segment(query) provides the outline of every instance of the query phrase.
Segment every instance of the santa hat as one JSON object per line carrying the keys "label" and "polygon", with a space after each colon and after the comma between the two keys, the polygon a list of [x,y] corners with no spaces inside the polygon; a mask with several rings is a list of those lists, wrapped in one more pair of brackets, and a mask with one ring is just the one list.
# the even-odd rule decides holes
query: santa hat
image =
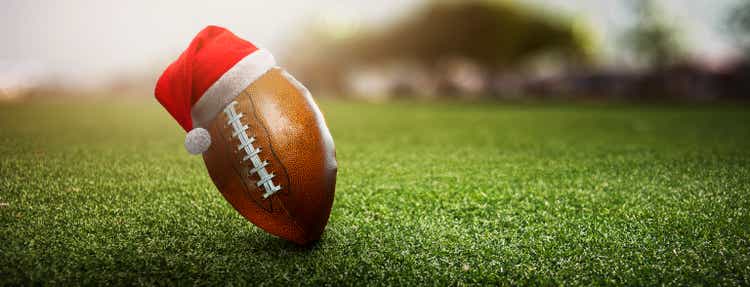
{"label": "santa hat", "polygon": [[268,51],[258,48],[253,44],[238,37],[226,29],[215,26],[208,26],[198,33],[189,46],[163,73],[156,84],[155,97],[181,126],[185,131],[189,131],[186,137],[185,146],[190,153],[199,154],[208,149],[211,141],[208,131],[203,128],[228,104],[259,77],[275,66],[275,60]]}

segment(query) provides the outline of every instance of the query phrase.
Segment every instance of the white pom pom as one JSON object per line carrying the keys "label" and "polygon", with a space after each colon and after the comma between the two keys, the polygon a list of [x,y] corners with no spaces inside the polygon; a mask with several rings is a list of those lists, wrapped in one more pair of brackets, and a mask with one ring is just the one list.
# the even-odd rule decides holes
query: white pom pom
{"label": "white pom pom", "polygon": [[211,144],[211,138],[210,134],[206,129],[202,128],[193,128],[186,136],[184,145],[188,152],[195,155],[201,154],[207,150]]}

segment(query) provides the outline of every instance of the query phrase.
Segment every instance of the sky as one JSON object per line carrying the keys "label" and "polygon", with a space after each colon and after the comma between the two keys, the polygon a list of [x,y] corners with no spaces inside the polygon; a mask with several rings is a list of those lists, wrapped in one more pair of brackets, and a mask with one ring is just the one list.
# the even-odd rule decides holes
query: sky
{"label": "sky", "polygon": [[[733,55],[737,52],[727,35],[726,20],[728,12],[742,0],[657,0],[657,8],[663,15],[663,21],[676,29],[684,47],[691,56],[705,60],[718,60]],[[603,51],[605,60],[614,61],[621,60],[626,53],[621,40],[622,33],[634,24],[636,19],[632,15],[630,1],[624,0],[611,0],[607,1],[595,0],[525,0],[520,2],[534,5],[544,11],[566,15],[587,24],[593,31]]]}
{"label": "sky", "polygon": [[[423,5],[426,0],[337,1],[333,0],[311,1],[246,1],[236,0],[186,1],[166,0],[98,1],[76,0],[54,1],[30,0],[3,0],[0,4],[0,87],[23,84],[34,79],[53,77],[64,82],[94,84],[115,76],[145,70],[161,69],[177,57],[199,30],[210,24],[224,26],[257,45],[292,58],[295,52],[285,48],[285,43],[303,31],[308,24],[325,25],[335,29],[363,27],[384,23],[405,15]],[[723,36],[722,25],[726,12],[738,0],[660,0],[667,21],[678,27],[690,53],[699,58],[719,59],[733,53],[731,42]],[[550,13],[566,15],[591,27],[601,48],[603,61],[616,63],[622,55],[618,38],[620,33],[634,22],[626,0],[615,1],[585,0],[522,0],[517,2]]]}

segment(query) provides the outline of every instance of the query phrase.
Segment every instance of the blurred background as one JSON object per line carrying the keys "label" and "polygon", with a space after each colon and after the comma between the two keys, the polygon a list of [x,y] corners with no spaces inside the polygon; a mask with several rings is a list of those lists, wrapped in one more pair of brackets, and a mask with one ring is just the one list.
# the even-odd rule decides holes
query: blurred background
{"label": "blurred background", "polygon": [[154,83],[163,69],[176,58],[198,31],[208,24],[224,26],[241,36],[273,52],[279,62],[320,97],[355,98],[370,101],[382,101],[396,98],[521,100],[530,99],[572,100],[683,101],[705,102],[750,100],[750,2],[733,0],[699,1],[666,0],[662,1],[634,0],[610,1],[587,0],[463,1],[228,1],[68,1],[4,0],[0,6],[0,101],[70,97],[152,97]]}

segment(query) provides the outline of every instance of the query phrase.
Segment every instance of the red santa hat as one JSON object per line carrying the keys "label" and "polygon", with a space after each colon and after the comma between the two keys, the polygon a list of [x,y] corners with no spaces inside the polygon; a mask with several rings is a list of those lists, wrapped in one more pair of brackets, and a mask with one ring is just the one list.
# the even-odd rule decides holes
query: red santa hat
{"label": "red santa hat", "polygon": [[155,97],[181,126],[188,133],[184,144],[190,153],[197,154],[204,152],[211,143],[209,132],[203,128],[229,103],[258,78],[275,66],[275,60],[268,51],[260,49],[251,43],[238,37],[226,29],[216,26],[208,26],[198,33],[180,57],[168,66],[157,82],[155,90]]}

